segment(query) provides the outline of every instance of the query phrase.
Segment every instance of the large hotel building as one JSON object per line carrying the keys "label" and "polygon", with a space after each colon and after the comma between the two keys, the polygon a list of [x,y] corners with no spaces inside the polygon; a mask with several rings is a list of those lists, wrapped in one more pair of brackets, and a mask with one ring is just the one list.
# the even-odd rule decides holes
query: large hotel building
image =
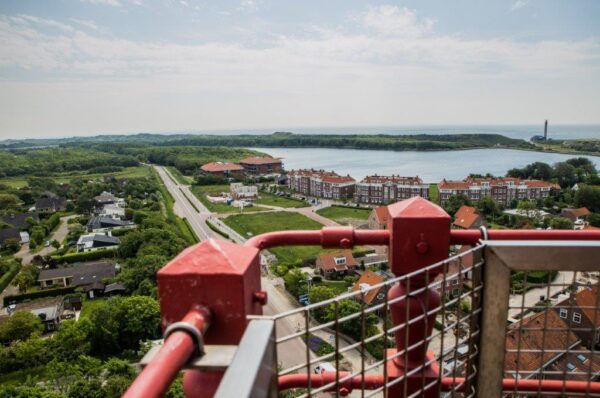
{"label": "large hotel building", "polygon": [[429,185],[424,183],[418,176],[414,177],[390,176],[375,176],[368,176],[360,182],[356,184],[356,191],[354,195],[354,201],[358,203],[373,204],[387,204],[417,196],[429,199]]}
{"label": "large hotel building", "polygon": [[349,176],[341,176],[332,171],[300,169],[291,171],[287,174],[288,180],[288,187],[292,190],[308,196],[330,199],[340,200],[353,198],[355,190],[355,180]]}
{"label": "large hotel building", "polygon": [[527,180],[516,178],[472,178],[470,177],[462,181],[447,181],[445,179],[438,184],[440,203],[444,205],[451,195],[462,195],[474,202],[478,201],[482,198],[488,196],[492,198],[496,203],[507,206],[514,200],[535,200],[545,198],[549,196],[552,189],[561,189],[557,184],[538,180]]}

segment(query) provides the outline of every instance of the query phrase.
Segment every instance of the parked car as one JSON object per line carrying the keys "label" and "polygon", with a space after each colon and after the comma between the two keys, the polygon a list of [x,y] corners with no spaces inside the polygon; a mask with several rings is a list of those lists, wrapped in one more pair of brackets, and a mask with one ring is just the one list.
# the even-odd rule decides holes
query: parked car
{"label": "parked car", "polygon": [[323,363],[319,363],[314,369],[314,373],[316,374],[320,374],[326,371],[329,372],[335,372],[336,370],[334,366],[330,363],[326,362],[321,362]]}
{"label": "parked car", "polygon": [[47,241],[44,243],[44,247],[49,247],[51,243],[49,242],[51,241]]}

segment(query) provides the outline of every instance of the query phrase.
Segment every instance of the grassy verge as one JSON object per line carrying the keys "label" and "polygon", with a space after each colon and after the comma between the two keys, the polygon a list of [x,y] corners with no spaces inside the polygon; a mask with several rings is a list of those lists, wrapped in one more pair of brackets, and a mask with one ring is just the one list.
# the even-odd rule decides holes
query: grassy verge
{"label": "grassy verge", "polygon": [[190,185],[193,181],[192,177],[185,176],[176,168],[172,166],[165,167],[175,179],[178,183],[186,185]]}
{"label": "grassy verge", "polygon": [[174,203],[174,199],[168,191],[155,171],[153,169],[153,173],[156,179],[157,178],[159,183],[158,186],[164,201],[166,216],[167,220],[173,224],[177,226],[180,231],[183,238],[187,240],[190,245],[198,242],[197,238],[191,230],[186,222],[181,218],[175,215],[173,209]]}
{"label": "grassy verge", "polygon": [[46,371],[46,366],[41,366],[37,367],[27,369],[18,370],[8,373],[0,375],[0,385],[21,385],[26,381],[33,382],[40,379],[45,375]]}
{"label": "grassy verge", "polygon": [[255,202],[258,204],[281,207],[284,208],[300,208],[309,206],[306,202],[296,199],[284,197],[279,196],[264,192],[259,192],[259,199]]}
{"label": "grassy verge", "polygon": [[[240,212],[240,209],[223,203],[211,203],[206,196],[221,196],[221,192],[229,192],[229,185],[212,185],[200,186],[196,185],[191,188],[192,192],[209,211],[216,213],[229,213]],[[251,206],[253,207],[244,208],[243,213],[251,212],[257,212],[266,210],[265,208],[258,206]]]}
{"label": "grassy verge", "polygon": [[439,204],[439,192],[437,184],[429,184],[429,200],[434,203]]}
{"label": "grassy verge", "polygon": [[[223,222],[244,237],[249,237],[272,231],[291,230],[317,230],[322,228],[321,224],[302,215],[297,213],[287,212],[270,212],[268,213],[263,213],[235,215],[223,219]],[[323,252],[322,248],[310,246],[289,246],[272,249],[269,250],[277,256],[280,262],[293,263],[300,260],[314,259],[319,253]]]}
{"label": "grassy verge", "polygon": [[196,212],[199,212],[199,210],[193,202],[187,195],[183,190],[184,189],[179,188],[182,194],[193,208],[194,208]]}
{"label": "grassy verge", "polygon": [[182,219],[185,224],[185,225],[187,232],[188,238],[196,243],[200,242],[200,240],[198,236],[197,236],[187,218],[184,218]]}
{"label": "grassy verge", "polygon": [[372,210],[370,209],[366,209],[350,207],[338,206],[329,207],[317,210],[317,214],[330,219],[337,222],[341,224],[348,224],[348,220],[367,220]]}
{"label": "grassy verge", "polygon": [[207,220],[205,222],[209,228],[220,235],[226,239],[229,239],[230,237],[228,234],[222,231],[213,224]]}

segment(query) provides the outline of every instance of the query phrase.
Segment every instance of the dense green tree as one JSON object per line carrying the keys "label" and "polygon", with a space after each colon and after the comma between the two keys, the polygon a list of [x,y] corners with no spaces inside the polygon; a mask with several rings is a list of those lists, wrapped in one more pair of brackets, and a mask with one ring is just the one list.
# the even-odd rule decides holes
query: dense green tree
{"label": "dense green tree", "polygon": [[297,297],[298,296],[307,292],[307,274],[303,273],[300,269],[293,269],[287,273],[284,277],[284,281],[286,289],[293,295]]}
{"label": "dense green tree", "polygon": [[572,230],[574,226],[573,222],[569,219],[562,217],[557,217],[552,219],[550,223],[550,227],[553,229],[566,230]]}
{"label": "dense green tree", "polygon": [[523,200],[519,201],[517,206],[517,210],[519,210],[520,214],[528,218],[533,218],[536,209],[536,205],[534,202],[527,200]]}
{"label": "dense green tree", "polygon": [[120,336],[120,342],[122,347],[128,349],[137,349],[141,340],[155,339],[160,337],[160,309],[157,301],[151,297],[141,296],[130,296],[122,299],[117,308],[118,315],[121,321]]}
{"label": "dense green tree", "polygon": [[462,205],[470,205],[470,202],[468,198],[463,195],[451,195],[448,199],[445,205],[443,206],[445,211],[449,213],[450,215],[454,215]]}
{"label": "dense green tree", "polygon": [[89,318],[82,318],[78,321],[68,320],[62,322],[58,331],[55,333],[50,341],[52,351],[56,359],[60,361],[72,361],[78,358],[82,355],[90,355],[91,349],[90,334],[94,326]]}
{"label": "dense green tree", "polygon": [[19,197],[13,194],[6,193],[0,192],[0,211],[3,211],[11,209],[18,209],[21,201],[20,201]]}
{"label": "dense green tree", "polygon": [[588,220],[589,224],[595,227],[600,227],[600,213],[592,213],[588,216]]}
{"label": "dense green tree", "polygon": [[556,177],[561,188],[573,187],[578,181],[576,169],[574,166],[566,162],[558,162],[554,168]]}
{"label": "dense green tree", "polygon": [[575,205],[578,207],[586,207],[590,210],[594,212],[600,212],[600,187],[596,186],[584,185],[580,185],[577,190],[575,194]]}
{"label": "dense green tree", "polygon": [[492,198],[488,196],[484,196],[484,197],[480,199],[477,203],[477,208],[480,213],[486,217],[493,217],[501,212],[500,211],[499,207],[496,203]]}
{"label": "dense green tree", "polygon": [[[336,291],[332,289],[325,286],[315,286],[309,290],[309,302],[312,304],[321,302],[332,298],[336,296]],[[325,307],[321,307],[315,310],[313,314],[318,321],[324,322],[328,314],[328,309],[325,305]]]}
{"label": "dense green tree", "polygon": [[29,312],[17,312],[8,318],[8,320],[0,324],[0,341],[9,342],[17,340],[25,340],[34,334],[41,334],[44,329],[43,325],[40,320],[39,317]]}

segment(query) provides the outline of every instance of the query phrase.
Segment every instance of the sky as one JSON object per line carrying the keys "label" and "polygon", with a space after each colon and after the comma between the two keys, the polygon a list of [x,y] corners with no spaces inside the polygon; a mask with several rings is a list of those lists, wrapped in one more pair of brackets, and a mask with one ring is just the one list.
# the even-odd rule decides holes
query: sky
{"label": "sky", "polygon": [[538,124],[545,119],[564,124],[600,124],[600,1],[508,0],[367,2],[350,0],[230,0],[216,1],[184,0],[0,0],[0,139],[145,132],[206,131],[224,129],[267,129],[293,131],[294,127],[517,124]]}

